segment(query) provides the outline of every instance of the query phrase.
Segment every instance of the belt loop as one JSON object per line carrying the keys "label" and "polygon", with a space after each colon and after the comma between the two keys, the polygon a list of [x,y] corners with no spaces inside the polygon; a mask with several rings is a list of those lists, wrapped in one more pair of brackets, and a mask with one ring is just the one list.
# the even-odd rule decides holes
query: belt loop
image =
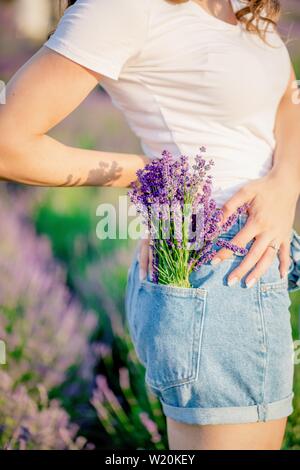
{"label": "belt loop", "polygon": [[267,417],[267,408],[266,404],[263,403],[258,405],[257,404],[258,421],[266,421]]}

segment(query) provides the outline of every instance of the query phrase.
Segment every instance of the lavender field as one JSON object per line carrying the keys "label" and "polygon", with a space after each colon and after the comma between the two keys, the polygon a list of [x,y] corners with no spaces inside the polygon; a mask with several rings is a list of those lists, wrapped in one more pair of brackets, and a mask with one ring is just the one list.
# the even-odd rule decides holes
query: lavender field
{"label": "lavender field", "polygon": [[[0,365],[0,449],[67,449],[167,449],[166,425],[159,402],[144,385],[144,367],[138,362],[125,324],[124,301],[127,271],[135,246],[134,242],[126,240],[99,240],[96,235],[98,204],[106,202],[114,203],[127,191],[95,188],[32,188],[20,185],[0,183],[0,339],[5,341],[7,349],[6,365]],[[142,153],[139,143],[128,127],[122,115],[114,108],[105,92],[99,86],[80,107],[50,133],[65,143],[86,148],[137,153]],[[0,0],[0,80],[7,81],[13,74],[38,48],[46,38],[47,31],[30,35],[29,30],[20,30],[17,20],[19,13],[17,0]],[[300,80],[300,0],[284,0],[281,25],[295,68]],[[300,364],[295,369],[295,410],[289,421],[284,444],[285,449],[300,450]],[[299,339],[299,320],[300,294],[291,294],[292,302],[291,310],[294,339]],[[50,29],[54,19],[52,6],[48,11]],[[300,211],[294,224],[300,231]]]}

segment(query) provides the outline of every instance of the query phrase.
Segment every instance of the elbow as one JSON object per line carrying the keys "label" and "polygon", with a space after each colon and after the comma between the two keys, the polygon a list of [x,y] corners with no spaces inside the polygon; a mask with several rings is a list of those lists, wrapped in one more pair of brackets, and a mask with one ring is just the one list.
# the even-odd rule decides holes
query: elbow
{"label": "elbow", "polygon": [[0,124],[0,180],[10,180],[11,178],[13,162],[17,153],[17,137],[5,128]]}
{"label": "elbow", "polygon": [[36,137],[30,135],[26,126],[18,126],[18,123],[13,119],[4,115],[3,116],[0,111],[0,180],[22,182],[22,176],[24,169],[24,165],[28,156],[32,154],[33,150],[33,144],[35,143]]}
{"label": "elbow", "polygon": [[3,158],[4,159],[7,154],[11,152],[12,148],[12,139],[8,138],[6,134],[1,130],[1,126],[0,128],[0,156],[1,162]]}
{"label": "elbow", "polygon": [[7,174],[6,162],[8,159],[8,152],[6,138],[0,129],[0,180],[4,180],[7,179]]}

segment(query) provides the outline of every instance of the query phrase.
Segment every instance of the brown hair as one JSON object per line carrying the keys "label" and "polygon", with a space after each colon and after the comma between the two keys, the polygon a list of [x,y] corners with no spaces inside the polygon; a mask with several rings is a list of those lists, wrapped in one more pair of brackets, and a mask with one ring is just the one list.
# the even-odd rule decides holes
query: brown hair
{"label": "brown hair", "polygon": [[[264,38],[265,32],[269,25],[270,24],[276,26],[280,13],[281,9],[280,4],[280,0],[240,0],[245,5],[235,13],[236,19],[245,25],[247,30],[258,34],[263,40]],[[190,0],[166,0],[167,2],[175,4],[184,3]],[[258,23],[263,22],[263,27]],[[74,3],[73,1],[68,3]]]}
{"label": "brown hair", "polygon": [[[269,24],[276,25],[279,17],[281,8],[280,5],[280,0],[241,0],[245,6],[236,12],[236,17],[238,21],[245,24],[246,30],[257,33],[262,39]],[[67,8],[74,4],[77,0],[68,0],[64,1],[60,0],[60,7],[64,3],[66,8]],[[177,4],[184,3],[190,0],[164,0],[170,3]],[[262,21],[264,24],[263,28],[259,27],[259,21]]]}

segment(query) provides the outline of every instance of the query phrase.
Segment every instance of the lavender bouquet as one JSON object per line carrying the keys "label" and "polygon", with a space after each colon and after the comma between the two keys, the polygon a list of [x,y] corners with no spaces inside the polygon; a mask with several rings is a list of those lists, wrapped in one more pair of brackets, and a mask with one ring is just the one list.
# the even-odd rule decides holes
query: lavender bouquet
{"label": "lavender bouquet", "polygon": [[200,147],[200,153],[195,156],[194,165],[190,165],[188,157],[182,155],[175,160],[169,151],[163,150],[161,158],[154,159],[142,169],[137,172],[137,180],[131,183],[129,193],[130,200],[136,207],[138,213],[142,215],[142,220],[149,238],[152,251],[152,282],[182,287],[190,287],[189,275],[194,270],[200,269],[201,265],[210,261],[216,253],[216,247],[224,247],[238,254],[243,255],[247,253],[247,249],[234,245],[228,240],[223,239],[219,236],[227,231],[236,222],[238,215],[247,211],[247,204],[241,207],[222,224],[222,211],[211,196],[212,190],[212,177],[209,172],[214,162],[211,160],[207,162],[203,155],[206,147]]}

